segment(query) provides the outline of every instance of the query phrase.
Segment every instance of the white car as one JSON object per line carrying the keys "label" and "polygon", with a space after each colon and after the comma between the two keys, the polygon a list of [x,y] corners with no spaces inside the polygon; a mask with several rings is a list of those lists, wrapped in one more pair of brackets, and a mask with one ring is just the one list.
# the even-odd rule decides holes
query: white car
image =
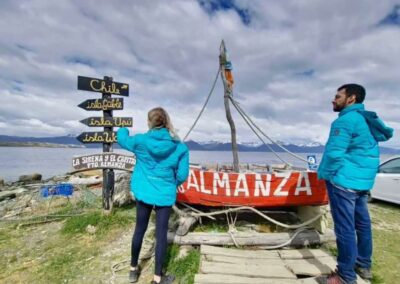
{"label": "white car", "polygon": [[400,156],[396,156],[382,163],[379,167],[378,173],[376,177],[374,186],[370,193],[371,200],[376,199],[394,203],[400,204]]}

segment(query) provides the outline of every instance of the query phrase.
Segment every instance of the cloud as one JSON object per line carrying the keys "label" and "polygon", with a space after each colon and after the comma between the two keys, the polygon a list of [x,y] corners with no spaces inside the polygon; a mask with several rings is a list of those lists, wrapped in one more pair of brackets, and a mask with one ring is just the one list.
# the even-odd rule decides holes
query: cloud
{"label": "cloud", "polygon": [[[132,116],[134,121],[133,131],[146,131],[146,112],[154,106],[163,106],[170,112],[173,122],[182,137],[190,129],[209,92],[219,65],[218,59],[220,42],[224,38],[233,67],[234,84],[234,97],[257,124],[275,139],[287,142],[325,142],[331,121],[335,118],[330,102],[338,86],[348,82],[357,82],[365,85],[367,92],[366,107],[379,113],[381,117],[399,133],[400,117],[394,106],[399,106],[398,91],[400,87],[397,77],[400,60],[398,56],[400,29],[398,17],[399,7],[395,1],[298,1],[257,0],[141,1],[61,1],[38,0],[26,2],[2,0],[0,38],[0,134],[44,136],[75,134],[89,129],[78,121],[94,115],[77,107],[83,100],[100,97],[99,93],[77,91],[77,75],[99,78],[110,75],[116,81],[130,84],[130,96],[125,99],[125,110],[114,112],[114,116]],[[223,89],[219,79],[209,103],[198,124],[188,138],[197,140],[230,140],[230,133],[223,106]],[[235,120],[239,141],[258,141],[256,137],[231,106]],[[399,137],[396,133],[394,139],[383,145],[400,147]]]}

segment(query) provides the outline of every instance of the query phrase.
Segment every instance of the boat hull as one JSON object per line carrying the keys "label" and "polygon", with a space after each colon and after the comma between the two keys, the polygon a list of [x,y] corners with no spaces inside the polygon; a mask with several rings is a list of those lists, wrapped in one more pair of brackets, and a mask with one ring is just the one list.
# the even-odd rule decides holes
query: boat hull
{"label": "boat hull", "polygon": [[328,203],[328,197],[324,180],[318,180],[316,172],[294,171],[279,173],[238,173],[211,171],[206,171],[195,168],[191,168],[187,181],[178,188],[177,200],[184,203],[208,206],[233,206],[272,207],[301,206],[314,205],[324,205]]}

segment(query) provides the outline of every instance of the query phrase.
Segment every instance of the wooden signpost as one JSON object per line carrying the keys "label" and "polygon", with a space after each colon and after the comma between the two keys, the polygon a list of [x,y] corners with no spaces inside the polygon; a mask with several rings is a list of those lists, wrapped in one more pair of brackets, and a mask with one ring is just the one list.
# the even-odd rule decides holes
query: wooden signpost
{"label": "wooden signpost", "polygon": [[115,143],[117,142],[116,137],[116,132],[84,132],[75,138],[82,143]]}
{"label": "wooden signpost", "polygon": [[88,111],[110,110],[122,110],[123,108],[123,99],[121,98],[113,98],[111,99],[90,99],[85,101],[78,105],[80,107]]}
{"label": "wooden signpost", "polygon": [[123,83],[113,82],[111,77],[107,77],[105,76],[103,80],[99,79],[81,76],[78,76],[78,90],[82,90],[95,92],[99,92],[104,94],[113,95],[129,96],[129,85]]}
{"label": "wooden signpost", "polygon": [[79,121],[82,123],[90,127],[107,127],[105,126],[113,127],[111,126],[118,127],[131,127],[132,125],[132,118],[126,117],[90,117]]}
{"label": "wooden signpost", "polygon": [[99,153],[101,154],[86,155],[84,156],[74,157],[72,163],[75,172],[93,169],[107,169],[111,168],[119,170],[132,171],[135,164],[135,157],[129,156],[113,153]]}
{"label": "wooden signpost", "polygon": [[113,144],[117,142],[116,137],[116,132],[113,131],[113,127],[128,127],[132,126],[132,118],[124,117],[113,117],[113,110],[123,110],[123,98],[112,98],[111,95],[129,96],[129,84],[114,82],[112,78],[106,76],[102,79],[80,76],[78,76],[78,82],[77,86],[78,90],[82,90],[102,93],[102,97],[98,99],[88,99],[77,106],[89,111],[103,111],[103,117],[89,117],[80,121],[82,123],[90,127],[104,127],[104,131],[88,132],[81,133],[77,138],[82,143],[103,143],[103,153],[86,156],[76,157],[73,160],[73,168],[77,171],[81,171],[91,169],[103,169],[103,209],[110,211],[112,210],[114,187],[114,169],[131,171],[134,165],[134,157],[111,153]]}

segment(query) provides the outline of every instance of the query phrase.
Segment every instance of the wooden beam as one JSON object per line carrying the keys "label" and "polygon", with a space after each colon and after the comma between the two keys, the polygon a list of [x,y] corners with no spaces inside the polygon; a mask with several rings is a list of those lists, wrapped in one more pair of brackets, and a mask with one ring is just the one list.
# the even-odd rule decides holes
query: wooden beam
{"label": "wooden beam", "polygon": [[[232,238],[232,235],[239,246],[273,246],[280,245],[290,240],[293,234],[294,233],[258,233],[238,232],[231,235],[228,233],[215,233],[193,232],[183,236],[179,236],[174,233],[168,233],[168,241],[171,243],[175,243],[181,245],[216,245],[218,246],[229,245],[233,246],[235,243]],[[314,231],[305,231],[298,234],[287,246],[302,246],[314,244],[319,244],[336,240],[332,230],[327,230],[326,234],[320,234]]]}

